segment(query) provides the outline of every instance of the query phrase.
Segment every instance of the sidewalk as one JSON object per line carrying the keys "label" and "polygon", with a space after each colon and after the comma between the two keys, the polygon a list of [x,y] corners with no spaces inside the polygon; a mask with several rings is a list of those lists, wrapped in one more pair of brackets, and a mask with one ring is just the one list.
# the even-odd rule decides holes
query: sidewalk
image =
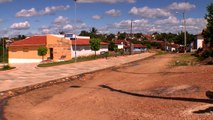
{"label": "sidewalk", "polygon": [[126,56],[115,57],[107,59],[98,59],[96,60],[83,62],[75,63],[64,65],[57,66],[44,68],[38,68],[37,69],[36,64],[24,64],[15,65],[17,68],[13,70],[7,71],[0,71],[0,92],[3,91],[7,90],[26,86],[53,80],[61,78],[80,74],[90,72],[107,68],[114,66],[116,66],[127,63],[146,58],[150,56],[154,55],[154,53],[141,53],[143,54],[138,54],[134,55]]}

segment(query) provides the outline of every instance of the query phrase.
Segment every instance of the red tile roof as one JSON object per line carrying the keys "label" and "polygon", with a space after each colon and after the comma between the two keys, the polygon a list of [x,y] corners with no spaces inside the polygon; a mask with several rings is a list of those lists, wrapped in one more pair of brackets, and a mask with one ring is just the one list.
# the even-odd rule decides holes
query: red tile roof
{"label": "red tile roof", "polygon": [[[77,39],[76,42],[76,45],[80,45],[78,46],[83,45],[90,45],[89,41],[91,40],[89,39]],[[107,45],[109,43],[103,42],[99,43],[102,45]],[[74,45],[75,44],[75,40],[72,40],[72,45]]]}
{"label": "red tile roof", "polygon": [[114,40],[114,43],[117,44],[121,44],[121,43],[125,44],[129,44],[129,42],[125,40]]}
{"label": "red tile roof", "polygon": [[134,44],[134,46],[133,44],[134,48],[142,48],[147,46],[140,44]]}
{"label": "red tile roof", "polygon": [[46,45],[46,36],[33,36],[22,40],[16,41],[9,45],[12,46],[35,46]]}

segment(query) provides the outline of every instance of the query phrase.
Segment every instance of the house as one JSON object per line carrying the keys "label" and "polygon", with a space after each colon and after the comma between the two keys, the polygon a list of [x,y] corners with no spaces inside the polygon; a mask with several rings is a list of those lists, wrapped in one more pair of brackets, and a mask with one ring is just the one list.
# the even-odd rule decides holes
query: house
{"label": "house", "polygon": [[131,48],[133,52],[138,52],[147,51],[147,47],[141,44],[134,44],[129,41],[125,40],[114,40],[115,45],[117,45],[118,49],[124,49],[125,53],[126,52],[130,51],[130,47]]}
{"label": "house", "polygon": [[133,47],[133,52],[146,52],[147,51],[147,47],[145,45],[139,44],[133,44],[134,49]]}
{"label": "house", "polygon": [[[72,44],[72,57],[75,57],[75,53],[76,51],[76,55],[77,57],[86,56],[94,55],[95,53],[95,52],[91,50],[90,45],[90,37],[76,36],[76,42],[75,39],[73,39],[71,40]],[[102,52],[108,52],[108,43],[104,42],[101,42],[100,45],[100,49],[101,50],[97,51],[96,52],[97,55],[101,53]]]}
{"label": "house", "polygon": [[204,42],[204,38],[201,34],[197,35],[196,39],[191,43],[192,50],[193,49],[195,49],[204,48],[205,44]]}
{"label": "house", "polygon": [[71,41],[67,39],[60,35],[44,35],[42,36],[35,36],[29,37],[23,40],[15,41],[9,45],[8,55],[9,53],[8,61],[10,64],[17,63],[38,63],[42,61],[42,57],[37,55],[37,49],[41,46],[45,46],[48,48],[48,52],[44,57],[44,59],[49,60],[55,61],[68,60],[72,58],[71,49],[70,50],[71,45]]}

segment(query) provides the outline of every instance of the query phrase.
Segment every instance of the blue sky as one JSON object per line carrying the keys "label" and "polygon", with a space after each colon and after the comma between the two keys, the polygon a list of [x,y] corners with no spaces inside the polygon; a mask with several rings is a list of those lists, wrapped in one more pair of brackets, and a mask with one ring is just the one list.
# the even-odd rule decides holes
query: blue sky
{"label": "blue sky", "polygon": [[200,32],[206,25],[206,21],[203,19],[206,13],[206,9],[207,5],[213,2],[212,0],[77,0],[76,15],[77,22],[75,22],[75,5],[73,0],[0,0],[0,36],[12,36],[20,34],[30,35],[45,34],[56,34],[60,31],[63,31],[71,33],[78,33],[82,30],[89,30],[93,27],[96,27],[100,33],[117,33],[118,31],[123,32],[129,32],[131,20],[133,21],[133,32],[151,33],[156,32],[170,32],[175,33],[180,32],[183,28],[183,11],[185,14],[187,25],[187,30],[191,33],[196,34]]}

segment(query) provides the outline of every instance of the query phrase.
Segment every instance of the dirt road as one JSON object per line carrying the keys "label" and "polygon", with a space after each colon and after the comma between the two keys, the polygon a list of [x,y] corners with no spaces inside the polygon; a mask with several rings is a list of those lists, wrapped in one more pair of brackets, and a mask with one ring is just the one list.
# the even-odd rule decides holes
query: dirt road
{"label": "dirt road", "polygon": [[205,95],[205,91],[211,89],[213,86],[213,66],[207,66],[173,67],[167,65],[175,55],[163,55],[150,58],[146,60],[139,61],[119,67],[101,71],[94,73],[85,75],[78,80],[35,90],[22,95],[17,96],[10,99],[4,109],[4,115],[6,119],[11,120],[161,120],[179,120],[185,119],[193,120],[202,119],[209,120],[213,119],[213,114],[211,113],[213,110],[213,101],[206,98]]}

